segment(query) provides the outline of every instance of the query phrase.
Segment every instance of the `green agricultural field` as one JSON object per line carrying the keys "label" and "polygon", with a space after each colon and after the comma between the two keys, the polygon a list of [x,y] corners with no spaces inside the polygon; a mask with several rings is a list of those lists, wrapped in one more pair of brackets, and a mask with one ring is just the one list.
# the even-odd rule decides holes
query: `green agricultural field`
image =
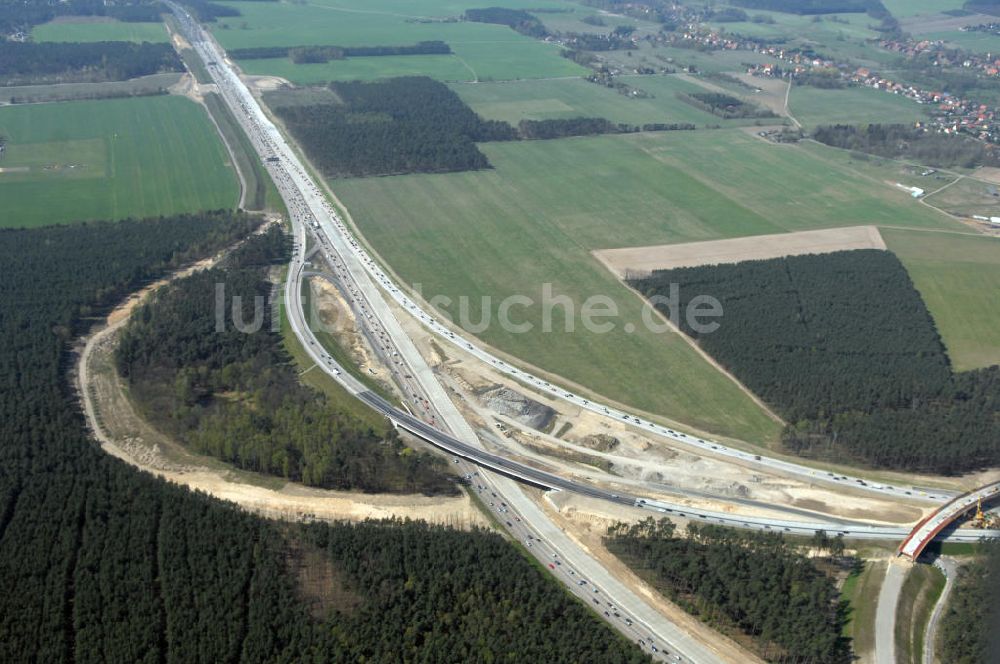
{"label": "green agricultural field", "polygon": [[139,77],[123,81],[112,81],[96,83],[66,83],[45,85],[7,86],[0,87],[0,102],[13,103],[31,103],[88,99],[117,96],[153,94],[160,91],[164,91],[181,79],[183,73],[164,73]]}
{"label": "green agricultural field", "polygon": [[889,248],[897,254],[904,264],[934,318],[956,370],[966,370],[1000,364],[1000,312],[996,305],[996,295],[1000,290],[1000,239],[983,236],[891,230],[883,230],[883,236]]}
{"label": "green agricultural field", "polygon": [[[931,169],[918,163],[880,157],[831,147],[812,140],[799,142],[799,148],[812,154],[818,158],[848,169],[890,187],[894,187],[898,183],[908,187],[916,186],[928,192],[932,192],[952,183],[960,176],[951,170]],[[938,208],[943,208],[950,213],[946,206],[941,205],[937,196],[926,196],[925,201]],[[950,192],[954,187],[949,186],[944,192]],[[934,170],[926,176],[921,174]],[[908,195],[900,190],[900,195]]]}
{"label": "green agricultural field", "polygon": [[965,4],[965,0],[883,0],[884,6],[898,19],[902,19],[917,16],[938,14],[947,10],[960,9]]}
{"label": "green agricultural field", "polygon": [[[611,15],[603,14],[597,9],[567,2],[563,6],[570,11],[548,13],[541,12],[535,14],[550,31],[601,34],[610,33],[616,26],[625,25],[632,26],[637,29],[637,34],[654,34],[660,30],[660,24],[621,15]],[[599,16],[605,21],[605,26],[594,26],[581,20],[589,16]]]}
{"label": "green agricultural field", "polygon": [[[589,252],[602,248],[678,242],[854,224],[885,224],[951,228],[949,220],[884,186],[827,163],[795,147],[772,145],[737,129],[482,145],[494,170],[442,175],[422,175],[338,181],[333,186],[366,236],[407,283],[421,283],[424,296],[471,297],[470,321],[481,321],[481,296],[492,296],[494,313],[500,297],[520,293],[540,302],[542,283],[552,283],[552,293],[569,295],[579,304],[590,295],[603,294],[613,298],[622,314],[613,331],[564,333],[557,314],[553,332],[541,333],[541,307],[516,308],[512,319],[537,325],[532,334],[507,333],[494,324],[480,335],[490,344],[615,399],[716,432],[757,442],[774,440],[779,430],[755,405],[672,333],[654,334],[641,326],[641,301],[605,270]],[[627,322],[638,326],[632,334],[624,330]]]}
{"label": "green agricultural field", "polygon": [[903,123],[910,123],[927,118],[924,107],[905,97],[874,89],[858,87],[839,89],[823,89],[802,85],[793,87],[789,99],[789,110],[806,128],[824,124]]}
{"label": "green agricultural field", "polygon": [[783,38],[804,40],[816,43],[821,43],[844,39],[866,40],[876,38],[878,33],[868,27],[873,21],[865,14],[827,14],[816,20],[811,15],[798,15],[785,13],[750,10],[746,12],[751,16],[769,16],[775,23],[736,22],[726,23],[710,23],[715,28],[742,35],[767,39]]}
{"label": "green agricultural field", "polygon": [[123,22],[111,19],[101,19],[94,18],[85,20],[68,20],[62,19],[36,26],[31,33],[35,41],[66,42],[128,41],[139,42],[167,42],[169,38],[163,23],[149,23]]}
{"label": "green agricultural field", "polygon": [[760,38],[773,42],[809,48],[835,59],[861,60],[866,64],[872,64],[880,60],[886,60],[885,53],[866,42],[877,38],[878,33],[870,27],[876,22],[865,14],[829,14],[818,16],[748,10],[749,16],[769,16],[774,23],[737,22],[733,23],[713,23],[713,27],[736,34]]}
{"label": "green agricultural field", "polygon": [[[217,38],[226,49],[262,46],[335,45],[347,46],[402,45],[429,40],[443,40],[451,46],[456,55],[449,58],[421,56],[357,58],[316,68],[312,65],[295,65],[284,59],[240,62],[257,73],[282,76],[299,82],[317,82],[330,74],[330,78],[341,79],[355,76],[369,79],[406,73],[426,74],[444,80],[499,80],[583,75],[586,70],[560,55],[560,48],[522,35],[505,26],[463,22],[428,22],[427,17],[444,18],[460,16],[466,8],[483,7],[482,3],[433,1],[421,4],[417,15],[413,4],[396,0],[355,1],[320,0],[309,4],[254,2],[225,3],[238,8],[244,15],[220,20],[212,29]],[[527,7],[533,4],[524,0],[515,0],[503,6]],[[532,5],[566,7],[563,3],[549,1]],[[300,74],[291,71],[299,67],[314,67]],[[413,63],[401,62],[416,57]]]}
{"label": "green agricultural field", "polygon": [[74,221],[162,215],[234,206],[240,189],[225,150],[203,108],[182,97],[160,96],[138,98],[0,107],[0,134],[8,138],[7,150],[0,163],[0,199],[3,205],[2,226],[33,226]]}
{"label": "green agricultural field", "polygon": [[455,55],[414,55],[352,58],[322,63],[296,64],[287,58],[242,60],[240,66],[244,72],[251,75],[278,76],[298,85],[311,85],[327,83],[331,81],[366,80],[398,76],[423,75],[444,81],[461,81],[474,79],[472,71]]}
{"label": "green agricultural field", "polygon": [[1000,217],[1000,185],[971,177],[964,177],[951,185],[925,197],[926,202],[951,214],[963,217],[981,216]]}
{"label": "green agricultural field", "polygon": [[678,92],[690,93],[705,92],[706,88],[675,75],[661,76],[631,76],[618,79],[650,94],[653,98],[629,98],[609,88],[578,79],[535,81],[529,80],[507,83],[452,84],[453,89],[483,118],[502,120],[515,124],[524,119],[539,120],[585,116],[600,117],[616,122],[638,125],[657,122],[676,123],[691,123],[700,126],[711,125],[752,124],[755,120],[726,120],[677,99]]}
{"label": "green agricultural field", "polygon": [[957,30],[934,32],[920,35],[923,39],[942,40],[955,47],[978,53],[989,53],[996,54],[1000,53],[1000,36],[983,32],[965,32]]}
{"label": "green agricultural field", "polygon": [[746,70],[746,63],[776,63],[777,61],[767,56],[747,51],[702,51],[666,46],[652,46],[643,42],[638,48],[631,51],[613,51],[600,54],[609,62],[620,66],[629,71],[633,71],[635,67],[642,66],[680,70],[685,67],[691,66],[704,73],[739,72]]}

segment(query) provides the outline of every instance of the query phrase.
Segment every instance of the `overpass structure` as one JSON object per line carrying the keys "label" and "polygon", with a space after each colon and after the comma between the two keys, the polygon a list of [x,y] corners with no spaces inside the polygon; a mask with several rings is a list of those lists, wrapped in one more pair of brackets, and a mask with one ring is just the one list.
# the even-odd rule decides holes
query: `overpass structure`
{"label": "overpass structure", "polygon": [[[306,234],[312,234],[332,261],[341,267],[341,277],[348,282],[348,298],[361,305],[358,313],[362,323],[376,326],[412,369],[412,384],[426,394],[432,404],[450,405],[450,401],[385,302],[390,299],[439,338],[542,393],[711,455],[825,484],[907,500],[944,502],[953,496],[949,492],[871,482],[755,454],[687,434],[582,397],[508,363],[426,311],[400,287],[366,251],[306,171],[297,154],[263,110],[217,46],[186,10],[167,0],[181,26],[259,155],[286,202],[299,246],[291,263],[285,291],[292,328],[318,367],[395,424],[440,449],[521,482],[550,489],[571,491],[621,504],[743,528],[811,534],[818,530],[861,539],[901,539],[909,533],[907,528],[852,523],[820,515],[808,521],[744,516],[735,513],[697,509],[685,504],[614,493],[490,453],[470,442],[476,437],[463,421],[458,422],[463,433],[457,436],[444,431],[445,423],[429,412],[422,418],[380,400],[324,351],[307,324],[298,302],[305,265]],[[986,533],[964,530],[948,534],[951,541],[976,541]]]}
{"label": "overpass structure", "polygon": [[[1000,482],[994,482],[978,489],[963,494],[942,506],[918,523],[900,545],[897,554],[916,561],[928,545],[946,529],[979,505],[980,501],[986,503],[1000,498]],[[995,531],[980,531],[983,537],[995,536]]]}
{"label": "overpass structure", "polygon": [[[511,365],[430,314],[396,284],[364,248],[342,220],[299,160],[297,153],[263,111],[213,41],[184,9],[167,0],[184,32],[271,175],[287,206],[296,242],[285,286],[285,302],[291,328],[316,366],[399,428],[443,450],[493,472],[482,474],[482,481],[493,483],[490,475],[499,475],[496,492],[524,516],[507,523],[508,529],[538,555],[543,546],[587,575],[594,590],[584,596],[597,603],[592,593],[600,586],[607,619],[626,621],[615,626],[632,639],[670,645],[672,661],[711,663],[722,661],[712,644],[697,639],[662,616],[553,525],[535,504],[522,496],[512,480],[549,490],[566,491],[662,514],[744,528],[809,535],[818,530],[861,539],[902,539],[909,529],[887,526],[852,523],[819,515],[802,521],[699,509],[685,504],[620,493],[553,473],[490,452],[478,445],[475,433],[465,422],[388,307],[387,300],[395,303],[436,336],[489,364],[495,369],[543,393],[709,454],[823,483],[908,500],[942,502],[952,496],[948,492],[870,482],[757,455],[686,434],[587,399]],[[301,304],[302,279],[306,272],[307,235],[317,242],[307,252],[322,252],[335,267],[337,278],[358,319],[400,365],[406,395],[424,395],[414,403],[415,411],[397,407],[372,392],[326,352],[308,325]],[[990,532],[963,530],[947,534],[951,540],[974,541]],[[575,593],[581,593],[580,578],[570,569],[571,578],[558,577]],[[665,648],[653,657],[666,660]]]}
{"label": "overpass structure", "polygon": [[[305,168],[297,153],[266,114],[228,61],[222,50],[185,9],[168,2],[195,50],[206,64],[207,70],[272,175],[295,192],[296,201],[304,223],[330,242],[363,290],[380,289],[378,296],[368,297],[371,308],[386,311],[383,297],[400,307],[440,340],[489,365],[495,370],[551,398],[572,404],[578,408],[670,441],[700,454],[738,463],[747,467],[790,476],[806,481],[910,502],[943,503],[953,498],[955,493],[942,489],[897,485],[804,466],[792,460],[763,455],[754,450],[745,450],[684,432],[553,384],[544,377],[519,368],[492,352],[477,339],[413,297],[365,248],[330,203]],[[400,338],[401,329],[388,329],[392,338]],[[393,328],[391,316],[377,316]]]}

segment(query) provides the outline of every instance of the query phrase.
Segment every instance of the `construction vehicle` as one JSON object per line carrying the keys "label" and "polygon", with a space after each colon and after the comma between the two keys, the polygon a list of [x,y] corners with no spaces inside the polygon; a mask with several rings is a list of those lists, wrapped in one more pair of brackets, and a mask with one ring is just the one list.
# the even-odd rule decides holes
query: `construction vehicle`
{"label": "construction vehicle", "polygon": [[982,508],[982,498],[978,499],[975,513],[971,521],[971,525],[978,529],[991,529],[1000,528],[1000,517],[994,514],[985,513]]}

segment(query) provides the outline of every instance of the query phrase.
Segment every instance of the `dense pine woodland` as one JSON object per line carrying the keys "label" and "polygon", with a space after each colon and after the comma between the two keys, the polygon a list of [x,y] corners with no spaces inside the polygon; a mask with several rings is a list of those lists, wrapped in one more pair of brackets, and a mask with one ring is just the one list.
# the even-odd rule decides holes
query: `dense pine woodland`
{"label": "dense pine woodland", "polygon": [[372,492],[457,493],[457,488],[446,473],[447,463],[443,458],[404,447],[392,427],[376,417],[365,422],[332,403],[316,391],[300,384],[272,318],[271,282],[266,279],[269,266],[288,261],[287,237],[276,225],[237,248],[224,267],[198,272],[163,289],[137,311],[122,335],[115,359],[120,373],[128,380],[130,393],[150,422],[185,443],[192,451],[217,457],[243,469],[269,474],[323,488]]}
{"label": "dense pine woodland", "polygon": [[741,531],[719,526],[688,524],[686,536],[677,536],[673,523],[666,519],[655,520],[651,517],[636,524],[618,523],[609,528],[605,541],[608,548],[671,600],[714,627],[751,636],[753,647],[766,661],[786,663],[839,664],[851,661],[849,642],[841,637],[844,615],[835,583],[807,558],[793,549],[778,534]]}
{"label": "dense pine woodland", "polygon": [[[649,661],[636,647],[622,640],[495,533],[461,532],[414,522],[302,527],[265,521],[137,471],[103,453],[88,436],[80,410],[68,388],[69,344],[90,318],[169,269],[215,251],[250,232],[254,220],[227,212],[161,219],[0,231],[0,262],[7,272],[0,284],[0,425],[0,662],[361,662],[524,661],[610,664]],[[319,584],[304,564],[330,571]]]}
{"label": "dense pine woodland", "polygon": [[368,57],[445,54],[453,53],[449,45],[442,41],[423,41],[413,45],[401,46],[358,46],[350,47],[318,45],[314,46],[280,47],[254,47],[228,50],[228,55],[237,60],[279,58],[288,57],[297,63],[324,62],[352,57]]}
{"label": "dense pine woodland", "polygon": [[[274,105],[273,109],[324,174],[330,177],[356,177],[418,173],[432,173],[486,169],[491,167],[486,157],[476,146],[477,142],[544,139],[651,131],[693,130],[695,125],[687,123],[648,123],[641,126],[615,123],[602,118],[586,117],[540,120],[522,120],[516,129],[505,122],[481,119],[446,85],[426,77],[402,77],[370,82],[331,83],[329,87],[342,102],[298,105]],[[265,55],[271,51],[264,49],[251,49],[258,55]]]}
{"label": "dense pine woodland", "polygon": [[197,19],[202,22],[214,22],[219,18],[226,18],[240,16],[241,12],[234,7],[207,0],[179,0],[180,4],[186,6]]}
{"label": "dense pine woodland", "polygon": [[151,43],[111,42],[78,43],[68,42],[10,42],[0,40],[0,82],[7,84],[23,84],[29,82],[97,82],[122,80],[158,73],[183,71],[183,65],[170,44]]}
{"label": "dense pine woodland", "polygon": [[1000,541],[992,540],[983,545],[984,554],[980,558],[961,567],[956,585],[950,594],[946,611],[941,620],[939,632],[940,639],[938,653],[942,661],[952,664],[990,664],[996,661],[1000,646],[1000,566]]}
{"label": "dense pine woodland", "polygon": [[490,7],[481,9],[469,9],[465,11],[464,16],[465,20],[472,22],[489,23],[509,26],[516,31],[522,34],[537,38],[545,37],[548,33],[541,21],[532,14],[524,10],[499,7]]}
{"label": "dense pine woodland", "polygon": [[1000,367],[954,374],[931,316],[898,259],[888,251],[864,250],[733,264],[659,271],[631,283],[643,294],[669,296],[671,283],[679,284],[681,313],[693,298],[704,293],[720,300],[724,311],[718,331],[698,335],[681,314],[680,327],[790,423],[783,436],[787,449],[799,454],[893,469],[951,474],[994,466],[1000,456]]}
{"label": "dense pine woodland", "polygon": [[420,172],[427,173],[484,169],[490,167],[488,160],[476,146],[476,142],[510,140],[517,136],[512,126],[503,122],[482,120],[446,85],[426,77],[401,77],[374,82],[337,82],[329,86],[344,103],[278,107],[275,111],[321,171],[331,177],[386,175]]}
{"label": "dense pine woodland", "polygon": [[662,131],[695,130],[695,125],[688,123],[649,123],[642,125],[633,125],[611,122],[602,118],[579,117],[575,118],[536,120],[520,120],[517,130],[519,138],[527,140],[555,139],[568,137],[607,134],[633,133],[641,131],[651,132]]}
{"label": "dense pine woodland", "polygon": [[757,118],[776,117],[773,112],[724,93],[705,92],[707,93],[678,93],[678,98],[687,103],[700,109],[727,119],[744,118]]}
{"label": "dense pine woodland", "polygon": [[904,158],[937,167],[954,167],[969,168],[1000,165],[1000,157],[994,145],[977,140],[969,136],[954,134],[940,134],[910,125],[890,124],[871,124],[859,126],[845,125],[821,126],[813,131],[813,139],[831,146],[886,158]]}
{"label": "dense pine woodland", "polygon": [[112,4],[99,0],[24,0],[10,1],[0,2],[0,37],[21,32],[27,33],[35,25],[47,22],[59,16],[103,16],[129,22],[160,22],[160,14],[167,10],[158,0],[120,0]]}

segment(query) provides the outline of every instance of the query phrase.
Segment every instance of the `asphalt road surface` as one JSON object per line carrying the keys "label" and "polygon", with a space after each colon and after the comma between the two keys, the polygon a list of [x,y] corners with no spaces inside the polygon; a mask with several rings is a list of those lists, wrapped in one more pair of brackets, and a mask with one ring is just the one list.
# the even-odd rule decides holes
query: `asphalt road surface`
{"label": "asphalt road surface", "polygon": [[879,595],[875,623],[875,664],[896,664],[895,631],[897,608],[902,587],[910,568],[908,564],[895,561],[890,561]]}
{"label": "asphalt road surface", "polygon": [[[183,9],[170,2],[184,33],[206,65],[221,93],[265,163],[288,208],[297,242],[284,293],[291,327],[315,363],[355,395],[390,418],[397,426],[453,455],[460,466],[463,459],[501,475],[496,477],[474,470],[464,473],[503,499],[501,521],[539,560],[548,555],[573,562],[555,573],[577,596],[584,592],[599,613],[661,660],[702,662],[723,661],[713,649],[672,624],[614,578],[601,565],[555,527],[510,478],[545,488],[570,491],[615,503],[648,509],[655,513],[722,523],[739,527],[807,534],[819,529],[861,538],[902,538],[906,529],[842,524],[835,521],[806,522],[734,516],[616,493],[536,469],[484,451],[474,435],[383,299],[384,292],[437,335],[539,391],[713,455],[819,481],[906,499],[947,500],[947,493],[876,484],[734,450],[713,441],[697,438],[585,399],[505,363],[425,312],[398,288],[362,248],[303,167],[301,161],[224,58],[222,52]],[[375,339],[383,359],[389,356],[395,377],[418,411],[416,416],[378,397],[332,359],[315,338],[302,311],[300,294],[305,267],[306,232],[312,233],[328,261],[337,268],[335,284],[342,290],[369,339]]]}

